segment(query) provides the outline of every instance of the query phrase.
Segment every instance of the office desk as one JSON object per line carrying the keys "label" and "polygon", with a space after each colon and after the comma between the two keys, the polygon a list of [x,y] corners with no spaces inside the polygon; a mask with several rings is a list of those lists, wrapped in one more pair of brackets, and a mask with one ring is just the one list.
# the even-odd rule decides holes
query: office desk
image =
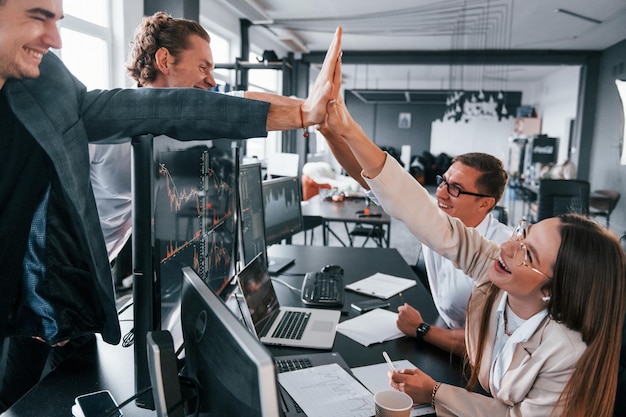
{"label": "office desk", "polygon": [[[344,248],[340,247],[273,245],[268,250],[270,255],[283,257],[288,256],[296,259],[295,264],[284,272],[278,278],[295,287],[299,287],[306,272],[318,270],[328,264],[336,264],[344,267],[344,284],[370,276],[377,271],[404,278],[417,279],[412,270],[396,249],[380,248]],[[369,365],[383,362],[382,352],[386,350],[393,360],[406,359],[439,381],[464,386],[465,382],[462,377],[462,360],[431,345],[424,343],[417,343],[415,339],[406,337],[365,347],[342,334],[337,333],[333,350],[341,354],[350,367]],[[391,311],[397,311],[397,307],[404,301],[418,308],[427,322],[434,323],[438,318],[438,314],[430,295],[418,280],[417,285],[404,292],[401,300],[398,295],[389,299]],[[300,294],[279,283],[275,282],[274,286],[282,303],[288,305],[301,306]],[[352,302],[371,298],[354,292],[345,291],[342,321],[361,314],[349,307]],[[295,354],[300,354],[304,351],[316,352],[309,349],[277,347],[271,346],[270,350],[275,356]]]}
{"label": "office desk", "polygon": [[[109,345],[98,339],[98,343],[82,354],[74,354],[46,377],[25,396],[6,412],[2,417],[70,417],[75,396],[104,389],[110,390],[117,402],[121,403],[134,394],[134,363],[133,349]],[[402,277],[415,279],[415,275],[397,250],[384,248],[354,248],[315,246],[274,245],[267,250],[271,256],[293,256],[296,260],[294,265],[285,271],[279,278],[295,286],[299,286],[306,272],[317,270],[328,264],[338,264],[344,267],[346,283],[366,277],[375,272],[382,272]],[[461,374],[462,365],[461,360],[427,344],[417,344],[414,338],[404,338],[365,347],[338,333],[332,350],[339,352],[351,367],[382,363],[382,352],[387,351],[393,360],[407,359],[438,380],[457,385],[463,385]],[[416,286],[404,292],[404,300],[419,308],[426,320],[433,323],[438,316],[432,300],[424,287],[418,282]],[[302,305],[298,294],[275,281],[275,287],[281,302],[286,305]],[[369,298],[359,294],[346,292],[342,321],[359,314],[349,307],[351,302]],[[123,408],[124,415],[130,417],[156,416],[156,412],[137,407],[133,401]],[[275,356],[317,351],[306,349],[271,347],[270,350]],[[132,313],[121,318],[122,334],[126,334],[132,327]],[[394,311],[400,303],[400,298],[396,296],[389,300]]]}
{"label": "office desk", "polygon": [[[323,233],[323,241],[324,245],[328,245],[328,237],[329,233],[334,235],[343,246],[347,246],[339,236],[329,227],[330,223],[336,222],[343,223],[347,234],[349,233],[348,224],[354,224],[359,223],[369,225],[380,228],[385,231],[384,240],[386,247],[389,247],[390,237],[390,227],[391,221],[389,215],[383,211],[383,209],[375,204],[367,205],[367,199],[359,198],[347,198],[342,201],[335,202],[329,199],[322,199],[319,194],[306,201],[302,202],[302,214],[305,219],[309,217],[322,219]],[[358,212],[363,210],[367,207],[372,214],[379,215],[381,217],[359,217]]]}
{"label": "office desk", "polygon": [[[119,404],[133,395],[135,389],[134,384],[134,356],[132,347],[124,348],[121,344],[113,346],[103,342],[99,336],[97,345],[89,345],[73,354],[2,415],[2,417],[68,417],[72,416],[71,408],[74,403],[74,399],[79,395],[105,389],[109,390]],[[156,416],[156,412],[137,407],[134,401],[122,409],[125,416],[143,417]],[[132,327],[132,321],[121,321],[122,334],[126,334]]]}

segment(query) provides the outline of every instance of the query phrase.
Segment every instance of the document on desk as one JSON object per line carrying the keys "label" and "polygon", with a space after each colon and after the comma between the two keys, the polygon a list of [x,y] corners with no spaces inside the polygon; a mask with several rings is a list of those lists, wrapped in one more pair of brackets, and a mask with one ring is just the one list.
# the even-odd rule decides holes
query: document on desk
{"label": "document on desk", "polygon": [[[351,368],[351,370],[356,378],[373,394],[385,390],[390,390],[388,373],[389,369],[387,363],[383,362],[382,363],[373,365]],[[426,415],[435,413],[435,410],[428,404],[414,406],[411,412],[411,417]],[[409,360],[400,360],[393,362],[397,370],[417,368]]]}
{"label": "document on desk", "polygon": [[375,409],[373,395],[354,378],[337,364],[332,364],[319,366],[277,374],[280,383],[308,417],[370,417],[374,415]]}
{"label": "document on desk", "polygon": [[382,273],[376,273],[376,274],[345,286],[346,289],[367,295],[384,299],[388,299],[397,294],[411,287],[416,285],[416,280],[410,279],[402,278]]}
{"label": "document on desk", "polygon": [[399,338],[405,336],[397,327],[396,323],[398,314],[385,309],[378,308],[356,317],[339,323],[336,327],[337,331],[365,346]]}

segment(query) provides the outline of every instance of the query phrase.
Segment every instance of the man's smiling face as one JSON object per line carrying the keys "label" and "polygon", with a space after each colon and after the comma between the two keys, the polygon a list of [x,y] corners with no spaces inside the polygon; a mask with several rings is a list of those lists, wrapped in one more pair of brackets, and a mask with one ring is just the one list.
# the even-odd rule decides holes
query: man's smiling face
{"label": "man's smiling face", "polygon": [[8,78],[35,78],[40,75],[39,66],[44,54],[48,52],[50,48],[61,48],[61,41],[59,31],[57,26],[58,22],[63,16],[61,0],[4,0],[0,5],[0,65],[0,89]]}

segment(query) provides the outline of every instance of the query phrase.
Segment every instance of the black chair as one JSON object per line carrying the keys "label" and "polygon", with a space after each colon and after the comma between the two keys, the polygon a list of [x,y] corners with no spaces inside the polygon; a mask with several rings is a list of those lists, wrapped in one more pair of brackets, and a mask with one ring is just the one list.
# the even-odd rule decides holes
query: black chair
{"label": "black chair", "polygon": [[360,223],[356,223],[353,229],[348,233],[348,237],[350,246],[354,245],[356,237],[366,237],[361,247],[365,247],[366,243],[371,239],[376,243],[378,247],[384,247],[385,233],[383,226],[379,225],[368,225]]}
{"label": "black chair", "polygon": [[417,276],[419,280],[428,291],[430,294],[431,292],[423,254],[423,249],[421,243],[419,246],[419,251],[417,260],[415,264],[410,266]]}
{"label": "black chair", "polygon": [[596,216],[605,217],[606,221],[606,227],[609,228],[610,224],[610,216],[620,199],[621,195],[619,192],[612,190],[596,190],[591,194],[589,203],[590,209],[590,216],[594,217]]}
{"label": "black chair", "polygon": [[564,180],[542,179],[540,182],[537,202],[531,205],[532,222],[538,222],[544,219],[568,213],[579,213],[585,215],[589,215],[589,206],[590,186],[589,182],[582,180]]}

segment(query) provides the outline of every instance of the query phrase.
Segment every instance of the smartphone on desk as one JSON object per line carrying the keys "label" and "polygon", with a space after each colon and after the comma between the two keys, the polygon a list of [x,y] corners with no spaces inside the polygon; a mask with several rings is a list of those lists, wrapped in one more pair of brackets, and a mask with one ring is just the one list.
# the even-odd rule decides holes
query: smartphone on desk
{"label": "smartphone on desk", "polygon": [[372,299],[370,300],[365,300],[352,303],[351,306],[354,309],[362,313],[370,311],[377,308],[388,308],[390,305],[390,303],[384,300],[376,299]]}
{"label": "smartphone on desk", "polygon": [[75,400],[75,404],[72,408],[72,414],[76,417],[122,417],[123,415],[120,410],[114,411],[118,406],[111,394],[108,390],[104,390],[78,396]]}

